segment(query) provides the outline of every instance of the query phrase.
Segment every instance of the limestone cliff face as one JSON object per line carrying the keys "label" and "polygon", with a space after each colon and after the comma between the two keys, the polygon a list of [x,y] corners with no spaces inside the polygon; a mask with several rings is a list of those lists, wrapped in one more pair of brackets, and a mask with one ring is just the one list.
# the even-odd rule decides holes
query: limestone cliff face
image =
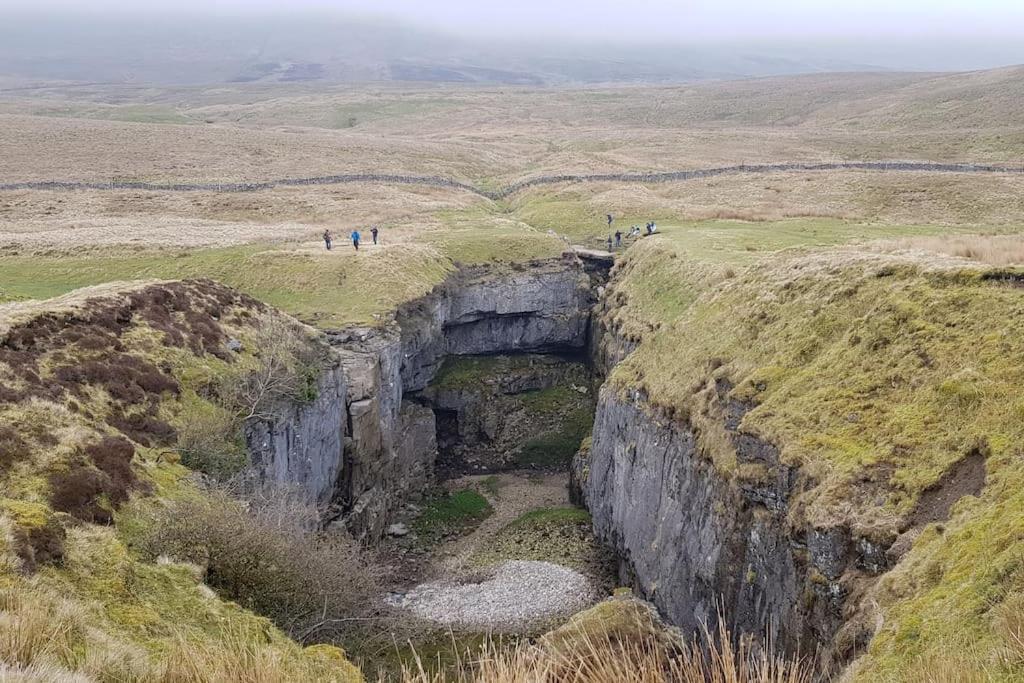
{"label": "limestone cliff face", "polygon": [[568,257],[514,270],[478,268],[463,271],[429,294],[401,308],[395,320],[378,329],[356,328],[329,334],[328,339],[341,358],[347,383],[343,409],[346,419],[344,464],[334,498],[349,529],[358,536],[372,540],[380,537],[397,508],[431,484],[437,451],[434,412],[407,400],[408,394],[423,389],[432,379],[447,355],[580,349],[586,345],[591,297],[590,281],[576,258]]}
{"label": "limestone cliff face", "polygon": [[885,550],[864,539],[852,538],[848,528],[816,529],[806,524],[794,499],[807,484],[799,472],[780,463],[774,446],[738,429],[746,406],[723,399],[724,428],[741,466],[755,467],[761,474],[754,478],[722,473],[698,448],[698,433],[687,423],[661,415],[641,393],[604,388],[600,394],[590,449],[577,455],[573,475],[576,492],[592,513],[596,536],[614,548],[620,557],[622,575],[644,597],[652,601],[671,623],[688,631],[716,625],[720,611],[734,632],[768,635],[775,646],[791,652],[815,653],[822,668],[847,661],[866,641],[867,633],[852,610],[860,594],[886,566]]}
{"label": "limestone cliff face", "polygon": [[397,316],[402,348],[401,375],[406,391],[422,390],[434,376],[446,355],[476,355],[514,352],[583,349],[587,342],[590,308],[593,301],[591,282],[579,260],[571,255],[561,259],[532,264],[519,270],[497,273],[486,267],[468,268],[427,296],[403,307]]}
{"label": "limestone cliff face", "polygon": [[294,487],[310,501],[323,506],[330,501],[343,466],[345,415],[340,408],[347,393],[346,379],[340,364],[336,363],[322,374],[317,385],[316,398],[308,404],[287,403],[279,406],[273,419],[251,420],[243,430],[253,470],[261,480],[280,486]]}
{"label": "limestone cliff face", "polygon": [[403,400],[404,392],[400,375],[401,347],[399,335],[393,326],[383,330],[357,329],[330,337],[341,358],[349,383],[343,406],[348,419],[345,434],[345,468],[336,492],[336,501],[349,529],[357,536],[372,540],[380,537],[390,517],[401,505],[431,484],[436,453],[434,418],[432,411]]}

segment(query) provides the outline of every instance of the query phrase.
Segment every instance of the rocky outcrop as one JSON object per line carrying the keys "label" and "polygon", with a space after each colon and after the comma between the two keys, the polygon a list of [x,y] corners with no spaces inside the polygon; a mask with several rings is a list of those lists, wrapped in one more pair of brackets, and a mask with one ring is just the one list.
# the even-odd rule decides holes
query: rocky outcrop
{"label": "rocky outcrop", "polygon": [[524,466],[519,457],[524,446],[537,436],[565,431],[568,421],[580,419],[576,411],[585,410],[592,418],[594,394],[589,370],[579,357],[533,354],[450,359],[445,365],[438,379],[417,395],[417,399],[430,406],[437,417],[439,464],[442,470],[460,473],[468,471],[491,471]]}
{"label": "rocky outcrop", "polygon": [[341,410],[347,391],[345,376],[339,362],[324,371],[317,384],[316,397],[309,403],[284,402],[273,411],[274,417],[251,420],[244,427],[244,437],[250,457],[252,470],[261,481],[278,486],[297,489],[305,498],[322,506],[330,502],[343,466],[345,423],[345,413]]}
{"label": "rocky outcrop", "polygon": [[780,464],[775,447],[739,429],[745,407],[733,401],[723,406],[725,432],[737,454],[737,462],[759,472],[756,478],[724,475],[697,448],[698,435],[691,425],[660,415],[639,392],[629,394],[606,387],[600,394],[591,447],[576,457],[573,476],[578,492],[592,514],[597,537],[615,548],[621,560],[621,575],[633,583],[638,593],[653,602],[672,624],[691,632],[716,623],[720,613],[725,615],[733,631],[769,636],[773,645],[792,652],[816,653],[823,664],[847,658],[860,644],[857,630],[840,630],[848,616],[843,610],[873,577],[885,569],[884,550],[866,539],[853,539],[846,529],[815,529],[807,527],[790,508],[790,500],[803,484],[797,471]]}
{"label": "rocky outcrop", "polygon": [[434,377],[446,356],[455,355],[581,349],[586,346],[591,296],[590,280],[578,260],[571,255],[514,269],[480,267],[462,270],[428,295],[406,305],[382,328],[355,328],[328,334],[328,340],[340,356],[347,382],[343,413],[346,417],[344,466],[335,494],[336,512],[355,535],[371,540],[381,537],[393,513],[407,500],[431,485],[437,451],[434,412],[407,400],[409,394],[423,389]]}
{"label": "rocky outcrop", "polygon": [[579,260],[571,253],[560,259],[540,262],[499,273],[487,267],[465,269],[430,294],[401,308],[397,316],[402,348],[401,378],[407,391],[416,391],[424,388],[435,375],[447,355],[476,355],[517,352],[543,352],[573,349],[582,350],[587,342],[589,316],[593,298],[590,279]]}

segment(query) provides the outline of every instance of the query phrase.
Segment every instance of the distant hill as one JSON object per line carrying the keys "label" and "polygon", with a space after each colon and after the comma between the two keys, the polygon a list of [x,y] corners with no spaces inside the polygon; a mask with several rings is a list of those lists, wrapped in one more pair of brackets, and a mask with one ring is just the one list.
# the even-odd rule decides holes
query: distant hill
{"label": "distant hill", "polygon": [[123,16],[116,18],[72,14],[39,16],[8,14],[0,24],[0,79],[19,81],[127,82],[161,84],[203,84],[237,82],[345,82],[390,81],[535,85],[614,82],[671,83],[830,71],[876,69],[880,66],[820,57],[792,57],[748,46],[677,47],[643,44],[589,44],[551,40],[514,43],[455,36],[385,20],[299,15],[271,19]]}

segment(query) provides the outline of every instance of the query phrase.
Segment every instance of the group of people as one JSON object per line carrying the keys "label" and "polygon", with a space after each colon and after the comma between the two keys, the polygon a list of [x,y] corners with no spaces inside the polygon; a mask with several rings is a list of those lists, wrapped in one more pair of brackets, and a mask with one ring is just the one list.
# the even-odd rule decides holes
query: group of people
{"label": "group of people", "polygon": [[[361,235],[357,228],[350,233],[350,238],[356,251],[358,251],[360,246]],[[333,237],[329,229],[325,229],[322,238],[328,251],[332,250],[333,242]],[[373,244],[377,246],[378,240],[379,230],[377,226],[372,226],[370,230]]]}
{"label": "group of people", "polygon": [[[608,249],[610,252],[614,248],[621,248],[623,237],[627,238],[634,238],[641,235],[641,228],[637,225],[633,225],[627,234],[623,235],[622,230],[617,230],[613,235],[609,235],[607,241]],[[657,227],[655,221],[649,221],[645,226],[646,235],[654,235],[657,231]],[[612,215],[608,213],[607,218],[609,230],[611,228],[614,219]]]}

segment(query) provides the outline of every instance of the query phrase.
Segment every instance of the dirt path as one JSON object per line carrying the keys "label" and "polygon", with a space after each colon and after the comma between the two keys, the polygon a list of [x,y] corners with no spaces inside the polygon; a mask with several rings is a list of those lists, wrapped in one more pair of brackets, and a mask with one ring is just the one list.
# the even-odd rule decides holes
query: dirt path
{"label": "dirt path", "polygon": [[[493,475],[472,475],[449,481],[451,489],[473,488],[481,490],[495,511],[472,532],[450,543],[440,546],[432,555],[431,562],[438,574],[452,575],[462,573],[472,555],[501,529],[522,515],[535,509],[566,506],[570,504],[568,493],[568,473],[542,474],[513,473]],[[491,494],[480,483],[494,475],[497,481],[497,494]]]}

